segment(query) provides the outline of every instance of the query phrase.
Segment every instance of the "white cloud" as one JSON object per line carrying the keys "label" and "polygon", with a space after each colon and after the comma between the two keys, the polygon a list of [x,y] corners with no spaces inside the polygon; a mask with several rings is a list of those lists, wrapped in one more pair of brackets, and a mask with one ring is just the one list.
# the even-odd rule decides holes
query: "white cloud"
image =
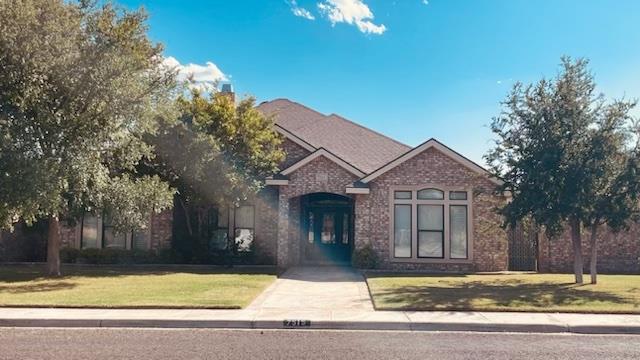
{"label": "white cloud", "polygon": [[380,24],[378,25],[373,23],[374,15],[367,5],[361,0],[326,0],[323,2],[317,4],[321,12],[325,14],[333,25],[337,23],[345,23],[356,26],[361,32],[381,35],[387,30],[385,24]]}
{"label": "white cloud", "polygon": [[178,60],[170,56],[163,59],[163,64],[166,68],[178,71],[178,81],[189,81],[189,87],[208,92],[215,91],[216,85],[221,81],[227,81],[230,79],[212,62],[208,62],[204,65],[190,63],[185,65],[181,64]]}
{"label": "white cloud", "polygon": [[429,3],[429,1],[427,0],[422,0],[422,2],[424,5],[428,5]]}
{"label": "white cloud", "polygon": [[292,12],[295,16],[304,18],[310,20],[315,20],[315,18],[311,13],[311,12],[304,8],[298,5],[296,0],[290,0],[289,3]]}

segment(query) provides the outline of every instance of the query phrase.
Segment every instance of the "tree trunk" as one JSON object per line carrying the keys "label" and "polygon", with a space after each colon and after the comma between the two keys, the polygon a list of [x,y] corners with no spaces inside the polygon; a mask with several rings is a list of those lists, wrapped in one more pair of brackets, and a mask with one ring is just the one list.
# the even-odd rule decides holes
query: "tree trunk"
{"label": "tree trunk", "polygon": [[573,245],[574,267],[575,281],[578,285],[583,283],[583,261],[582,252],[581,229],[581,223],[576,219],[572,219],[570,222],[572,243]]}
{"label": "tree trunk", "polygon": [[60,265],[60,244],[61,240],[60,231],[60,226],[59,219],[57,215],[51,215],[49,218],[48,230],[47,249],[47,272],[49,276],[61,276]]}
{"label": "tree trunk", "polygon": [[598,225],[594,224],[591,228],[590,247],[590,270],[591,284],[597,284],[597,235]]}
{"label": "tree trunk", "polygon": [[181,199],[178,195],[178,200],[180,203],[184,213],[186,225],[187,225],[187,229],[191,238],[193,235],[193,227],[192,227],[190,214],[188,209],[182,198]]}

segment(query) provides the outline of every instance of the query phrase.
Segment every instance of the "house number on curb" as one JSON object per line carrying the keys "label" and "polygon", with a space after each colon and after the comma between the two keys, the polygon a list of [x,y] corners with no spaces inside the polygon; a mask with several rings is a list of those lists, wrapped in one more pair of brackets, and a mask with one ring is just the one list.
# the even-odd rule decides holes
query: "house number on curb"
{"label": "house number on curb", "polygon": [[309,320],[283,320],[283,327],[287,328],[291,328],[310,327],[311,325],[311,321]]}

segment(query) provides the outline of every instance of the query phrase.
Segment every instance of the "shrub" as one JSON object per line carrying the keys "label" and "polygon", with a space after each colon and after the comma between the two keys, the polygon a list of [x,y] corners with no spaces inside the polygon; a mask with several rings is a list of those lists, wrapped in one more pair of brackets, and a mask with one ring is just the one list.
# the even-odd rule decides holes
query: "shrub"
{"label": "shrub", "polygon": [[151,255],[155,255],[155,258],[151,259],[151,262],[155,261],[156,263],[163,264],[179,264],[184,263],[184,259],[183,259],[182,255],[173,249],[161,249],[158,253],[150,252]]}
{"label": "shrub", "polygon": [[63,248],[61,251],[61,262],[66,263],[89,264],[131,264],[172,263],[175,261],[163,258],[151,251],[139,250],[111,249],[85,249]]}
{"label": "shrub", "polygon": [[194,256],[190,258],[185,258],[185,255],[173,249],[163,249],[157,252],[153,251],[135,249],[131,250],[107,248],[108,249],[98,249],[94,248],[88,249],[63,248],[61,251],[61,262],[65,263],[88,264],[193,264],[224,265],[228,266],[239,265],[268,264],[272,263],[269,258],[254,251],[243,253],[234,253],[228,250],[225,250],[209,253],[202,251],[200,256]]}
{"label": "shrub", "polygon": [[361,269],[375,269],[378,265],[379,260],[377,254],[373,248],[369,243],[363,246],[355,249],[353,254],[352,261],[354,267]]}
{"label": "shrub", "polygon": [[60,250],[60,261],[63,263],[76,263],[77,260],[80,254],[81,250],[75,248],[65,247]]}

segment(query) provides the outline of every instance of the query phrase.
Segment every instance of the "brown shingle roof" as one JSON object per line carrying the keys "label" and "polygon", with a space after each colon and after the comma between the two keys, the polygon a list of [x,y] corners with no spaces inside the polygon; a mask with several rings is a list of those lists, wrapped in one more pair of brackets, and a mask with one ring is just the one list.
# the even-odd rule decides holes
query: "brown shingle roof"
{"label": "brown shingle roof", "polygon": [[275,117],[275,123],[317,148],[324,148],[366,173],[371,172],[408,151],[410,147],[379,133],[334,114],[327,116],[298,103],[285,99],[279,99],[259,104],[258,109],[264,113]]}

